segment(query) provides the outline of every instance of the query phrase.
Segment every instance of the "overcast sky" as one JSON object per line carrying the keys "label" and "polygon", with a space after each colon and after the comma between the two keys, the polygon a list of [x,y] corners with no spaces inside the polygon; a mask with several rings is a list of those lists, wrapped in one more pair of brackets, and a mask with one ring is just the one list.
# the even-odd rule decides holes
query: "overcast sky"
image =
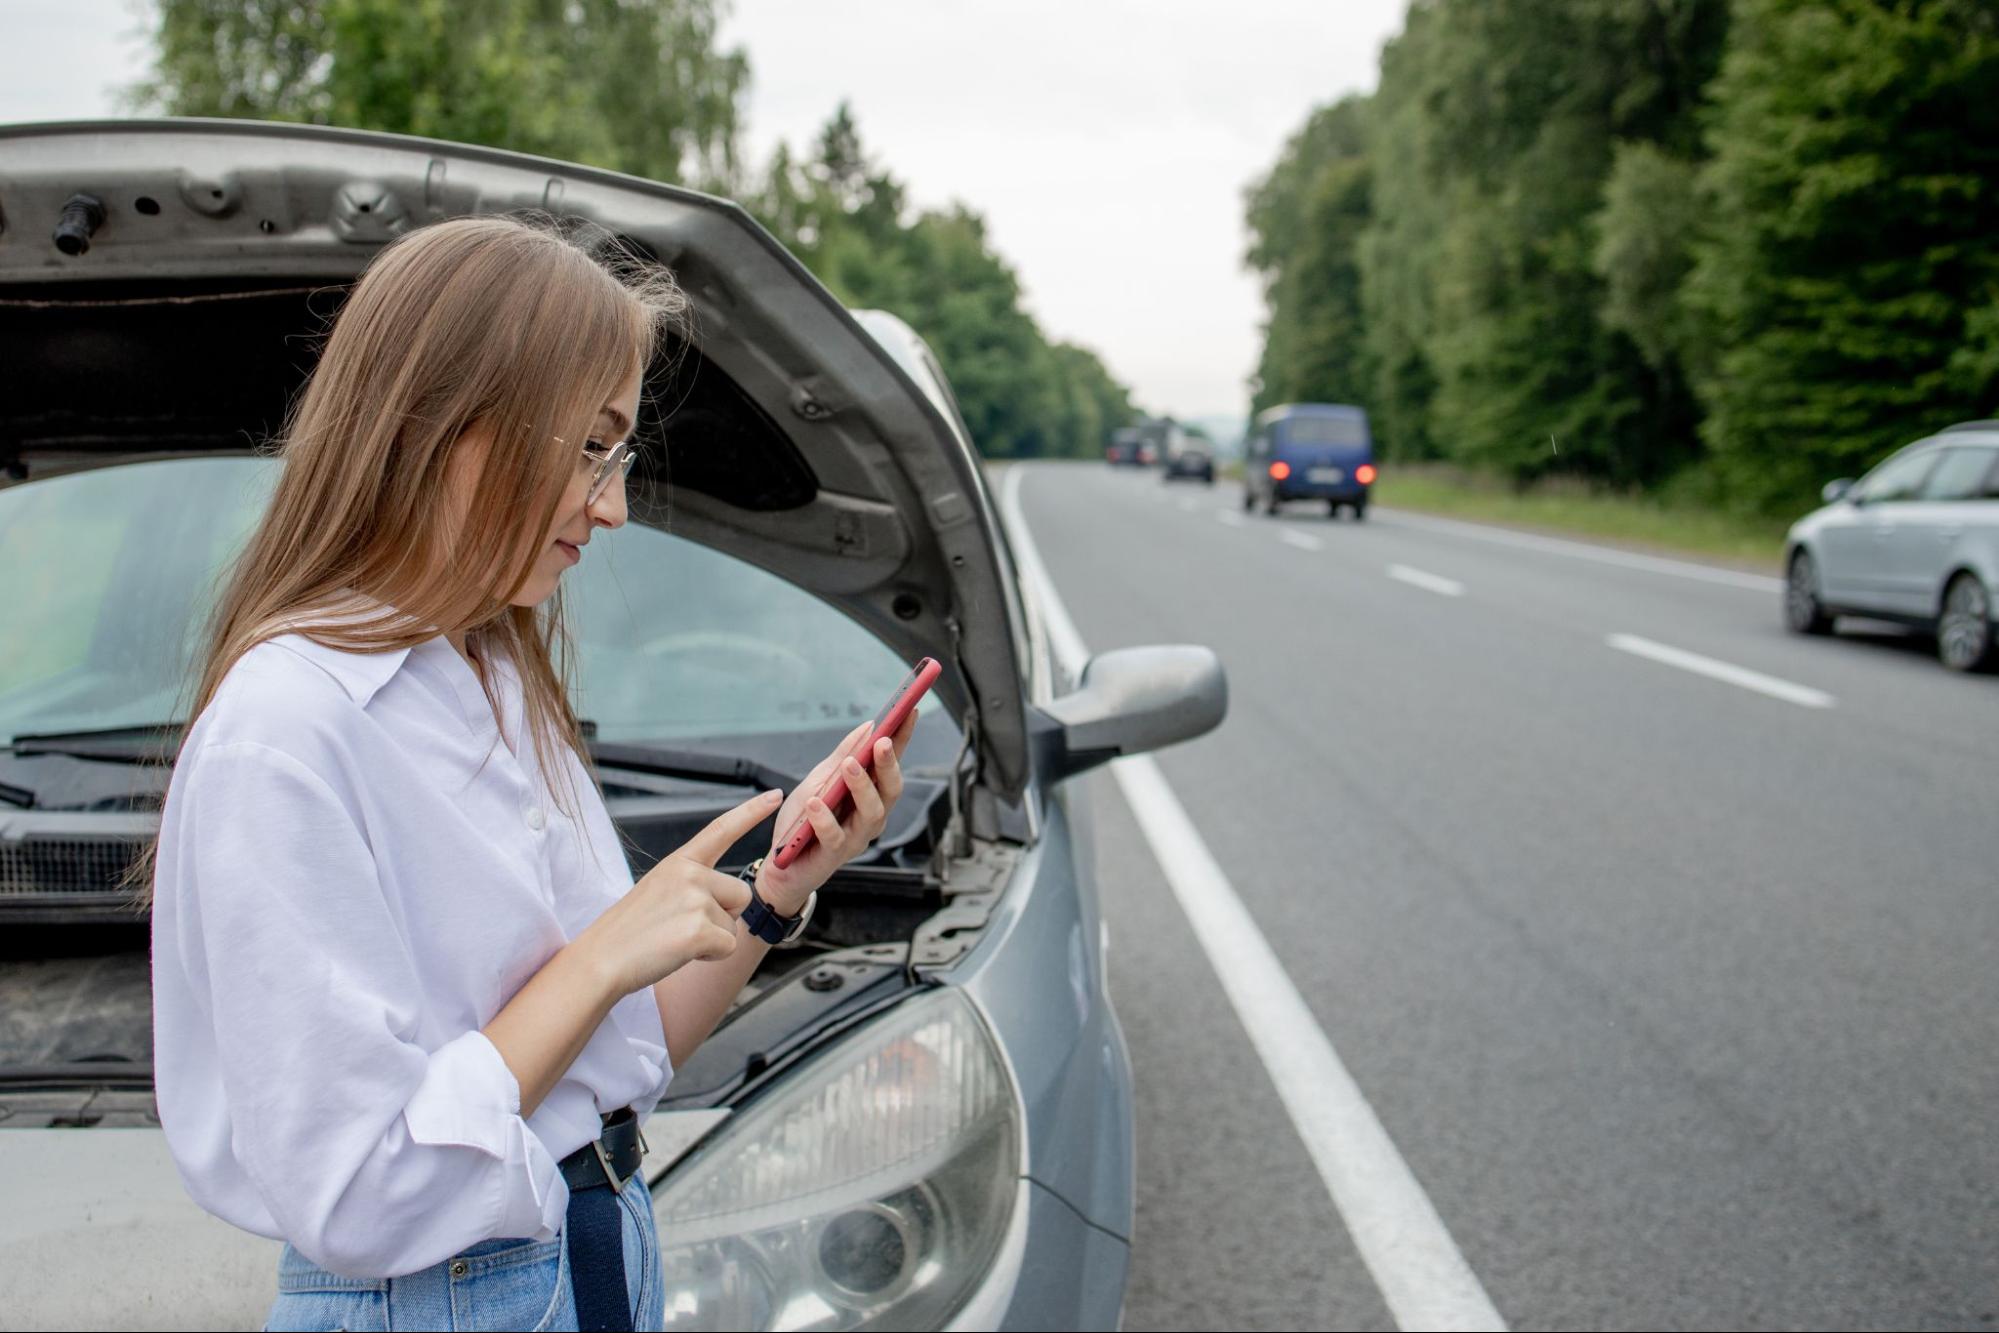
{"label": "overcast sky", "polygon": [[[1373,87],[1380,45],[1399,28],[1405,0],[1258,0],[1226,9],[1210,0],[960,0],[735,0],[722,39],[747,50],[753,82],[744,110],[746,150],[759,165],[779,139],[806,146],[842,98],[851,100],[867,149],[926,207],[961,199],[986,216],[993,244],[1021,276],[1031,310],[1051,335],[1093,347],[1147,407],[1184,416],[1241,413],[1259,348],[1260,291],[1243,266],[1242,194],[1314,105]],[[144,63],[145,0],[0,0],[0,121],[114,114],[113,89],[135,77]]]}

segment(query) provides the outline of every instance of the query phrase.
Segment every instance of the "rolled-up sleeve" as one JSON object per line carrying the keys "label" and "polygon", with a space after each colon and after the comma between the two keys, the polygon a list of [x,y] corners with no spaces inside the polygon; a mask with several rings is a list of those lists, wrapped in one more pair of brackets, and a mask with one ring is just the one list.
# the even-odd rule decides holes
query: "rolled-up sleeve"
{"label": "rolled-up sleeve", "polygon": [[558,1165],[521,1117],[518,1083],[484,1033],[435,1034],[421,1031],[422,996],[410,946],[380,886],[374,856],[355,813],[325,779],[283,750],[241,742],[209,746],[180,760],[178,849],[180,893],[174,916],[182,965],[201,968],[228,1113],[230,1148],[282,1232],[305,1257],[338,1274],[378,1277],[417,1271],[492,1236],[555,1236],[568,1201]]}

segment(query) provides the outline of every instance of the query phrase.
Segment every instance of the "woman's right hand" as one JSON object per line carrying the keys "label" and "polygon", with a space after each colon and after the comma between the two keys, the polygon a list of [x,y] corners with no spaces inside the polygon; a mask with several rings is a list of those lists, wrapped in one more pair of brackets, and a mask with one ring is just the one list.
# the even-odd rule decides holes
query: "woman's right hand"
{"label": "woman's right hand", "polygon": [[750,887],[739,878],[714,870],[715,861],[778,810],[783,792],[773,791],[760,794],[718,817],[681,848],[660,860],[577,938],[594,953],[621,995],[638,992],[692,961],[723,959],[733,953],[738,939],[737,918],[750,901]]}

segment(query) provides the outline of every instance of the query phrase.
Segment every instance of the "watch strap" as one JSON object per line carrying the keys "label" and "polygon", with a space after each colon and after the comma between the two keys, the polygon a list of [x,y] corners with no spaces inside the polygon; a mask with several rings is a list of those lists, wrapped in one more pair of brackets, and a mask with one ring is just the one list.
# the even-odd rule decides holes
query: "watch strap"
{"label": "watch strap", "polygon": [[750,886],[751,900],[741,914],[741,919],[750,933],[767,944],[777,946],[790,942],[799,933],[810,914],[817,891],[798,915],[787,917],[779,914],[762,897],[756,886],[756,879],[764,860],[760,858],[743,869],[738,875]]}

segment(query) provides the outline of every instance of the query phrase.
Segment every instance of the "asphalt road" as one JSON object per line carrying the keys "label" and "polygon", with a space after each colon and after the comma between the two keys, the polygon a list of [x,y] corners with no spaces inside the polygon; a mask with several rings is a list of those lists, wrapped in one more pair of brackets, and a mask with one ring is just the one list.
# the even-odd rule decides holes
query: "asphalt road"
{"label": "asphalt road", "polygon": [[[1499,1312],[1515,1328],[1993,1327],[1999,1303],[1999,680],[1947,674],[1924,641],[1884,632],[1805,641],[1783,633],[1775,581],[1540,544],[1509,534],[1379,509],[1362,525],[1304,506],[1277,519],[1241,513],[1239,490],[1084,464],[1030,466],[1022,480],[1024,518],[1090,650],[1163,641],[1211,644],[1230,673],[1231,716],[1218,733],[1159,755],[1163,771]],[[1084,779],[1096,820],[1114,999],[1130,1040],[1138,1088],[1139,1194],[1127,1328],[1393,1328],[1393,1319],[1116,784]],[[1660,648],[1770,677],[1753,688],[1659,660]]]}

